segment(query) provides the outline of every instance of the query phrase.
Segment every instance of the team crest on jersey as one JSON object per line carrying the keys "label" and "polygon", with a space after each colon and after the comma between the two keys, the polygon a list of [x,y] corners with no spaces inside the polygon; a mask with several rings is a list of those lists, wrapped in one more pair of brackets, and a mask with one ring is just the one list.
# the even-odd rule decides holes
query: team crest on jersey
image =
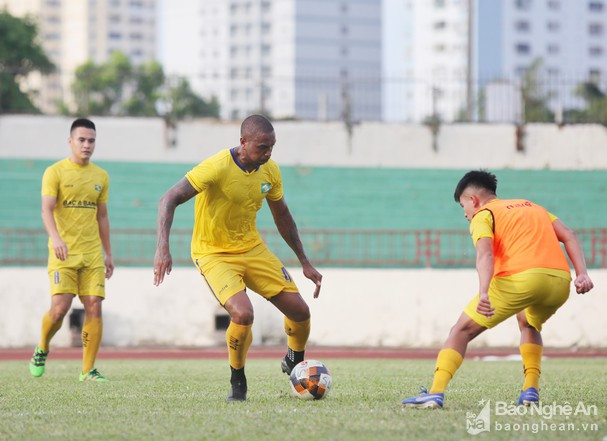
{"label": "team crest on jersey", "polygon": [[269,192],[271,188],[271,184],[269,183],[262,183],[261,186],[261,193],[264,194],[270,193]]}
{"label": "team crest on jersey", "polygon": [[100,191],[102,190],[102,186],[97,184],[95,184],[95,190]]}

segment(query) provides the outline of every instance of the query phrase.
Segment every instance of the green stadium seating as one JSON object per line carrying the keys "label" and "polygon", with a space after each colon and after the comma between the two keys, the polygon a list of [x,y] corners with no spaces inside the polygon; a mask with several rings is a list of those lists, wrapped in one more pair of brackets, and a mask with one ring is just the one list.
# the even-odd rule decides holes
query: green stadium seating
{"label": "green stadium seating", "polygon": [[[468,225],[459,206],[453,199],[454,186],[466,170],[348,168],[282,166],[285,196],[300,230],[466,230]],[[499,170],[493,170],[499,179],[498,194],[504,198],[526,198],[541,204],[575,229],[604,228],[607,221],[607,171]],[[165,191],[182,177],[195,164],[108,162],[96,163],[110,173],[110,199],[108,205],[112,230],[117,232],[124,229],[155,230],[158,200]],[[54,161],[2,159],[0,163],[0,187],[4,200],[0,207],[0,230],[42,229],[40,214],[40,185],[43,172]],[[193,200],[177,209],[173,226],[174,230],[184,230],[185,236],[191,229],[193,217]],[[264,205],[258,216],[258,228],[275,230],[269,209]],[[123,247],[128,247],[129,235],[113,237],[114,254],[121,254]],[[141,254],[149,254],[155,245],[153,235],[148,231]],[[17,251],[6,245],[0,247],[0,258]],[[188,241],[181,238],[179,247],[183,247],[187,256]],[[279,241],[271,240],[279,246],[286,246]]]}

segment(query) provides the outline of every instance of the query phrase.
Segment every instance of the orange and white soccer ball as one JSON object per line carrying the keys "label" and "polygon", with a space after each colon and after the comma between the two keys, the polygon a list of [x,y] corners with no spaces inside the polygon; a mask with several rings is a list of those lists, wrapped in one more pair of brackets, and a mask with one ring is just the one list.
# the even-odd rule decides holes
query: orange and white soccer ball
{"label": "orange and white soccer ball", "polygon": [[332,382],[332,377],[328,368],[322,362],[315,360],[304,360],[294,367],[290,375],[290,382],[293,394],[297,397],[303,400],[318,400],[326,397],[331,388]]}

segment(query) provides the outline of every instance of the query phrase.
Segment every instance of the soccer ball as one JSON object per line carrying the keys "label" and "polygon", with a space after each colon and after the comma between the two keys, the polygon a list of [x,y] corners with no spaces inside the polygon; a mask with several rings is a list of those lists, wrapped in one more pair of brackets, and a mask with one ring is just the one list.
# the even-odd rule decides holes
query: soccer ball
{"label": "soccer ball", "polygon": [[328,393],[331,387],[332,379],[329,369],[324,364],[319,361],[313,360],[305,360],[296,365],[293,369],[290,375],[290,382],[292,391],[295,396],[303,400],[318,400],[324,398]]}

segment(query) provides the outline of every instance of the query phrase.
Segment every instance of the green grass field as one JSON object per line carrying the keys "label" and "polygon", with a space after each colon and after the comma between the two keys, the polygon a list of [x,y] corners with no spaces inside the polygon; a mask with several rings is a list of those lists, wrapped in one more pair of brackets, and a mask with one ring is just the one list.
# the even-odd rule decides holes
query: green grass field
{"label": "green grass field", "polygon": [[247,367],[249,386],[249,401],[245,403],[226,403],[229,371],[224,360],[99,360],[99,370],[112,381],[104,384],[78,383],[79,362],[49,359],[46,375],[38,379],[30,377],[26,362],[0,362],[0,440],[117,440],[121,439],[190,440],[392,440],[532,439],[537,440],[572,439],[605,440],[607,435],[607,364],[605,359],[579,359],[549,359],[544,361],[541,394],[544,406],[570,404],[575,409],[580,400],[591,414],[542,416],[538,415],[496,415],[491,406],[491,431],[472,436],[467,433],[466,419],[481,411],[480,400],[511,402],[517,398],[522,376],[520,362],[510,361],[488,362],[467,360],[450,385],[443,410],[432,411],[401,409],[400,400],[417,392],[419,385],[429,385],[433,368],[433,361],[405,360],[356,360],[330,359],[324,360],[332,371],[334,386],[327,399],[315,402],[304,402],[290,396],[287,376],[281,373],[278,360],[249,360]]}

